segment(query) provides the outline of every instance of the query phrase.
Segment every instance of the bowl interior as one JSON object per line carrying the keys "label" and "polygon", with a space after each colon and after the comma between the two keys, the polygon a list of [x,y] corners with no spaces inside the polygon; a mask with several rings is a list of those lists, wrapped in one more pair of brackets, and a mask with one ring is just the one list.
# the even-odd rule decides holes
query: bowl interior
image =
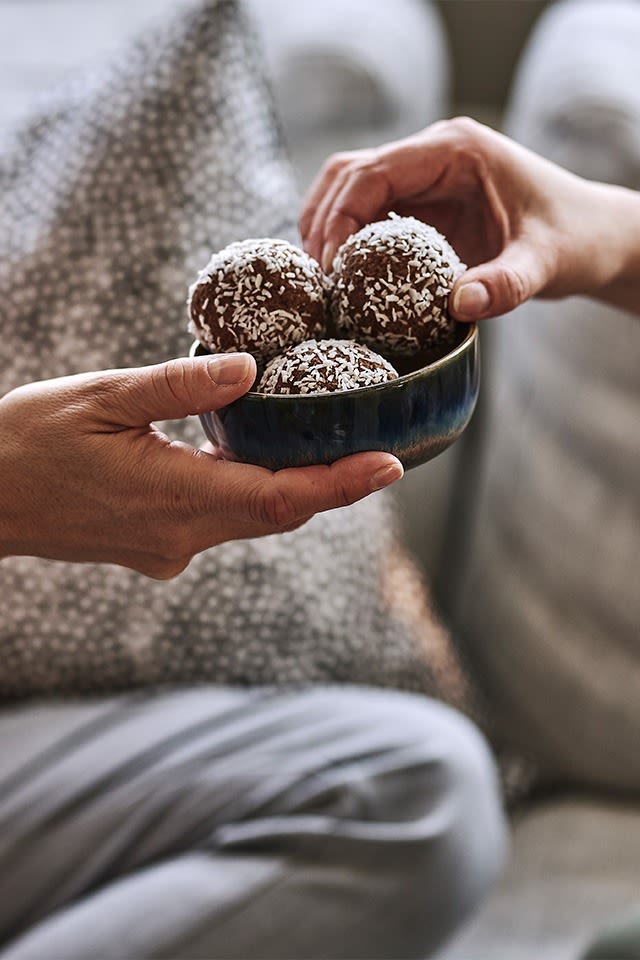
{"label": "bowl interior", "polygon": [[[395,368],[399,375],[397,380],[354,389],[347,391],[337,391],[329,393],[282,395],[261,393],[253,389],[247,392],[241,399],[245,401],[255,398],[257,402],[281,403],[302,402],[309,397],[317,400],[321,397],[331,398],[341,394],[355,395],[363,392],[386,390],[391,383],[397,386],[413,375],[428,377],[431,371],[442,361],[455,362],[457,356],[477,342],[477,330],[475,324],[457,324],[453,344],[442,345],[404,357],[392,356],[378,350]],[[189,353],[189,357],[210,355],[210,351],[197,341],[193,341]],[[259,364],[255,383],[259,382],[264,368]]]}

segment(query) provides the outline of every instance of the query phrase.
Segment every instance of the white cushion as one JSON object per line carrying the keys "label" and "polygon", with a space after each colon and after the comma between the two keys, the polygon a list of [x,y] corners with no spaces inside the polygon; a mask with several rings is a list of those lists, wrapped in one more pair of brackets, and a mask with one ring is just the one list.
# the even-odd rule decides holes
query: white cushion
{"label": "white cushion", "polygon": [[[595,302],[573,298],[554,303],[535,301],[495,324],[500,348],[491,363],[495,393],[486,438],[487,471],[484,485],[475,477],[477,536],[465,546],[470,568],[461,617],[468,652],[495,712],[497,736],[536,755],[549,778],[640,791],[640,488],[640,320]],[[593,174],[598,159],[602,179],[625,173],[630,181],[640,175],[640,111],[634,112],[640,96],[640,3],[564,3],[545,20],[523,65],[511,114],[513,129],[534,148],[583,170],[591,129],[589,111],[572,114],[572,102],[584,106],[596,97],[597,83],[623,124],[611,124],[609,138],[590,159]],[[556,78],[556,97],[551,97],[549,78]]]}

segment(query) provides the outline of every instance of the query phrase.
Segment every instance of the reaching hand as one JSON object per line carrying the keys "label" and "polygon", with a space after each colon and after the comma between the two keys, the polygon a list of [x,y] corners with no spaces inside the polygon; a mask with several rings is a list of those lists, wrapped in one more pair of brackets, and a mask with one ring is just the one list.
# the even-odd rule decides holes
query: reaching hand
{"label": "reaching hand", "polygon": [[206,358],[182,359],[143,368],[84,374],[31,384],[13,390],[0,400],[0,555],[23,554],[58,559],[117,563],[162,580],[176,575],[185,568],[194,554],[229,539],[256,537],[297,528],[317,512],[349,504],[402,477],[402,466],[395,457],[382,453],[361,453],[330,465],[273,471],[224,461],[212,454],[169,439],[152,424],[156,420],[182,418],[226,405],[247,391],[255,379],[255,361],[245,353]]}
{"label": "reaching hand", "polygon": [[299,223],[304,246],[329,271],[338,246],[351,234],[369,222],[383,218],[391,211],[414,216],[439,228],[470,268],[458,281],[449,302],[452,315],[461,320],[475,320],[507,312],[534,295],[558,297],[573,293],[591,294],[640,312],[640,243],[636,238],[640,217],[640,200],[634,192],[583,180],[468,117],[437,123],[408,138],[373,149],[333,155],[325,164],[308,192]]}

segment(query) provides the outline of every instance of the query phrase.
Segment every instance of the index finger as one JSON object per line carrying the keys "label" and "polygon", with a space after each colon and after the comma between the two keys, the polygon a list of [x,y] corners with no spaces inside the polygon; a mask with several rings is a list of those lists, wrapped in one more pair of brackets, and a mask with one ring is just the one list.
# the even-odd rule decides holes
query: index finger
{"label": "index finger", "polygon": [[[336,240],[333,244],[334,251],[352,233],[385,208],[389,192],[389,187],[383,171],[376,165],[377,150],[364,150],[348,154],[337,154],[325,164],[317,181],[312,187],[300,221],[301,234],[306,251],[320,262],[326,272],[330,271],[332,259],[327,253],[326,244],[329,233]],[[339,198],[343,196],[348,184],[348,205],[340,205]]]}
{"label": "index finger", "polygon": [[345,162],[329,165],[314,184],[304,211],[305,240],[308,250],[327,268],[339,247],[349,235],[367,223],[386,215],[396,203],[410,201],[413,197],[424,199],[425,194],[435,186],[446,170],[450,160],[450,153],[440,124],[405,139],[391,142],[375,150],[363,151],[353,154]]}
{"label": "index finger", "polygon": [[[302,209],[299,219],[299,231],[305,248],[313,256],[315,252],[307,247],[307,242],[314,217],[317,209],[329,191],[331,186],[342,170],[356,155],[352,152],[340,152],[329,156],[323,163],[318,173],[309,187],[303,200]],[[321,251],[317,251],[317,260]]]}

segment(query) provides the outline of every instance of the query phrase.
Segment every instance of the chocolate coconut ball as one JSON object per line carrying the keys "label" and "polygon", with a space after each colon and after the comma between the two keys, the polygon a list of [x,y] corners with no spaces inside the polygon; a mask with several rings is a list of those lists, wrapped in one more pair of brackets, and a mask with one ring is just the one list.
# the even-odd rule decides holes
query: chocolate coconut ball
{"label": "chocolate coconut ball", "polygon": [[398,374],[391,364],[366,346],[354,341],[330,339],[320,340],[311,339],[292,347],[281,356],[275,358],[267,366],[257,388],[258,392],[276,394],[308,394],[349,390],[389,381],[397,378]]}
{"label": "chocolate coconut ball", "polygon": [[211,352],[249,351],[259,363],[265,362],[295,344],[324,333],[327,301],[327,280],[318,263],[297,247],[282,239],[259,238],[235,242],[213,255],[190,289],[188,301],[191,333]]}
{"label": "chocolate coconut ball", "polygon": [[346,337],[354,337],[387,354],[400,356],[413,354],[452,340],[455,326],[447,311],[448,298],[455,281],[466,268],[448,242],[435,228],[412,217],[400,217],[392,213],[388,219],[369,224],[351,236],[338,251],[334,260],[332,304],[337,331]]}

